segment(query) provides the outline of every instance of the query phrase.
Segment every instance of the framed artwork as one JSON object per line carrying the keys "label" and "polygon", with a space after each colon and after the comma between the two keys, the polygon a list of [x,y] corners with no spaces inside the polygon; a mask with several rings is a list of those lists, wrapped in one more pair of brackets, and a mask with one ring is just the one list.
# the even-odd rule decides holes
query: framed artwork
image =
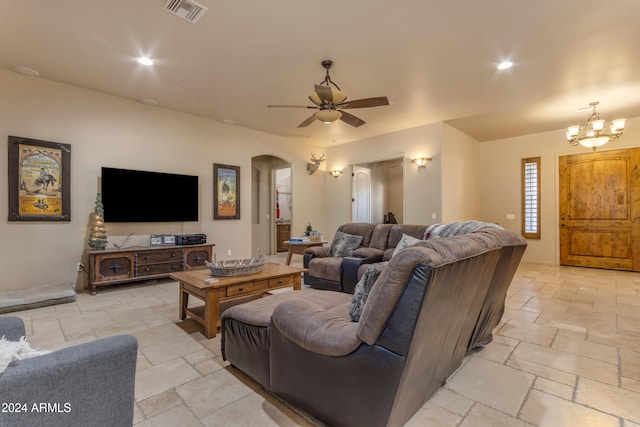
{"label": "framed artwork", "polygon": [[8,221],[70,221],[70,164],[71,146],[67,144],[10,136],[8,137],[9,208]]}
{"label": "framed artwork", "polygon": [[214,175],[214,194],[213,201],[214,205],[213,214],[214,219],[240,219],[240,168],[236,166],[217,164],[213,163]]}

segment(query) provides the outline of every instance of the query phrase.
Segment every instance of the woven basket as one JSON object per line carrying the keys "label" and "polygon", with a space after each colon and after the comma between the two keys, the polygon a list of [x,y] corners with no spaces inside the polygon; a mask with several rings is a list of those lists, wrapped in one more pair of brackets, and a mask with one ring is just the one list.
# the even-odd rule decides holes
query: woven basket
{"label": "woven basket", "polygon": [[227,277],[245,275],[256,273],[261,271],[264,266],[264,257],[259,258],[256,262],[255,258],[249,259],[232,260],[222,261],[214,264],[206,261],[205,263],[210,270],[213,276],[218,276]]}

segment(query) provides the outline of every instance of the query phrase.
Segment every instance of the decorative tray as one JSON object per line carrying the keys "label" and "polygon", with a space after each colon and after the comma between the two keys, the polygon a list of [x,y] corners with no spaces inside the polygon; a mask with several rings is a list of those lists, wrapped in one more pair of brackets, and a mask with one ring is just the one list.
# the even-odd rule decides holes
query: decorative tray
{"label": "decorative tray", "polygon": [[250,258],[231,260],[217,261],[214,253],[214,262],[212,263],[205,261],[206,266],[209,268],[213,276],[223,276],[227,277],[245,275],[256,273],[262,270],[264,266],[265,260],[264,255],[259,254],[259,250],[255,257]]}

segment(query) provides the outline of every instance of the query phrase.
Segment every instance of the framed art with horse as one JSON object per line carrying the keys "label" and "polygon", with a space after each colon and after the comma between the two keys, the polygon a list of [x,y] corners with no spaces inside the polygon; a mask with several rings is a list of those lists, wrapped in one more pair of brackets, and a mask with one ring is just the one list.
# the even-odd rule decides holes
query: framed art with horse
{"label": "framed art with horse", "polygon": [[8,136],[9,206],[8,221],[70,221],[70,161],[71,145],[20,137]]}

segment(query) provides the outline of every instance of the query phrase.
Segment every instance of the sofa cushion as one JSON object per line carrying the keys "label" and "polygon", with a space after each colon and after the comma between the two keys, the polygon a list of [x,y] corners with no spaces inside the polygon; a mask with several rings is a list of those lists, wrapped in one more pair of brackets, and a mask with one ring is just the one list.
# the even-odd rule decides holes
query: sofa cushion
{"label": "sofa cushion", "polygon": [[395,248],[401,239],[403,235],[409,235],[419,239],[423,239],[427,225],[398,224],[392,226],[390,231],[388,240],[387,245],[388,248]]}
{"label": "sofa cushion", "polygon": [[394,224],[390,230],[387,245],[383,257],[383,261],[388,261],[393,256],[395,249],[404,235],[412,236],[418,239],[423,239],[427,226],[423,225],[399,224]]}
{"label": "sofa cushion", "polygon": [[366,247],[370,246],[370,243],[375,224],[365,223],[348,223],[340,226],[337,231],[343,232],[349,234],[361,236],[364,237],[360,245]]}
{"label": "sofa cushion", "polygon": [[416,238],[412,236],[405,234],[403,234],[401,239],[397,245],[393,252],[392,257],[396,255],[399,251],[407,247],[412,246],[419,242],[421,239]]}
{"label": "sofa cushion", "polygon": [[358,322],[370,291],[377,279],[387,263],[385,262],[370,264],[357,284],[354,291],[351,305],[349,313],[352,321]]}
{"label": "sofa cushion", "polygon": [[232,318],[243,323],[254,326],[265,327],[269,325],[273,312],[277,306],[286,301],[293,299],[304,299],[312,301],[323,308],[328,310],[343,304],[349,300],[350,296],[346,294],[321,290],[307,289],[302,289],[304,290],[279,293],[274,295],[265,296],[261,298],[231,307],[224,311],[221,316],[221,321]]}
{"label": "sofa cushion", "polygon": [[342,232],[336,232],[336,233],[330,247],[329,252],[329,256],[336,257],[340,257],[351,256],[354,249],[355,249],[359,246],[363,239],[363,237],[358,235],[353,235]]}
{"label": "sofa cushion", "polygon": [[340,283],[341,281],[341,274],[342,270],[341,266],[342,262],[342,258],[332,257],[325,257],[323,258],[314,258],[309,261],[308,274],[313,277]]}
{"label": "sofa cushion", "polygon": [[329,356],[344,356],[354,351],[362,343],[356,336],[357,323],[351,322],[348,314],[350,294],[336,293],[346,297],[345,302],[328,310],[315,302],[305,299],[297,298],[286,301],[276,307],[272,317],[272,322],[279,332],[299,346],[313,353]]}
{"label": "sofa cushion", "polygon": [[371,240],[368,246],[371,248],[375,248],[383,251],[387,247],[387,243],[390,231],[393,225],[391,224],[376,224],[374,228],[372,233]]}

